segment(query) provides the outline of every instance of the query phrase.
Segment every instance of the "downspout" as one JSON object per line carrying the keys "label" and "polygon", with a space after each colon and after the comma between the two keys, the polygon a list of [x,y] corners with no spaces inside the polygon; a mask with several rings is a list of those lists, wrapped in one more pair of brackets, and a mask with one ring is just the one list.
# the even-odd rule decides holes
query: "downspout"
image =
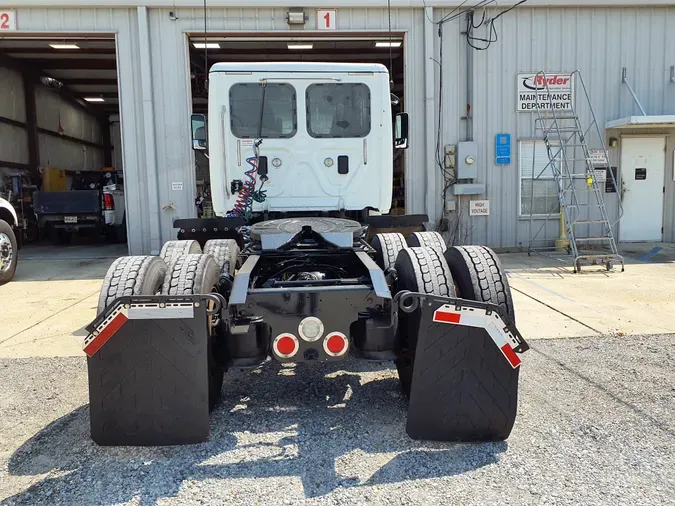
{"label": "downspout", "polygon": [[436,168],[435,155],[435,122],[436,114],[442,112],[436,111],[435,90],[435,80],[436,70],[435,65],[434,38],[436,31],[436,26],[433,22],[433,7],[426,7],[424,19],[424,59],[425,113],[425,133],[426,137],[425,150],[426,183],[425,202],[426,211],[431,226],[435,227],[440,206],[445,204],[439,204],[436,189],[436,181],[438,172]]}
{"label": "downspout", "polygon": [[145,146],[145,165],[147,180],[150,235],[150,244],[151,254],[155,255],[159,254],[161,246],[160,229],[158,176],[156,150],[151,60],[148,12],[146,6],[137,6],[140,54],[140,74],[142,90],[143,116],[143,127]]}

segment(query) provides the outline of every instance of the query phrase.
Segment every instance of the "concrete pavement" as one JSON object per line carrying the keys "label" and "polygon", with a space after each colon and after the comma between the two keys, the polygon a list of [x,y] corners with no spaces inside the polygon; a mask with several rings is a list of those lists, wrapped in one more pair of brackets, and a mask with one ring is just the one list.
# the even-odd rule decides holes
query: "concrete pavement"
{"label": "concrete pavement", "polygon": [[[509,253],[500,255],[513,291],[518,327],[526,339],[557,338],[599,335],[654,334],[675,333],[675,245],[659,244],[622,246],[627,257],[626,271],[607,272],[599,268],[586,268],[576,275],[572,273],[569,258],[553,259],[537,255],[529,257],[524,253]],[[22,250],[15,280],[0,288],[0,357],[35,357],[82,356],[81,342],[86,333],[84,327],[94,319],[100,285],[108,267],[117,256],[126,254],[126,246],[73,246],[62,248],[27,248]]]}

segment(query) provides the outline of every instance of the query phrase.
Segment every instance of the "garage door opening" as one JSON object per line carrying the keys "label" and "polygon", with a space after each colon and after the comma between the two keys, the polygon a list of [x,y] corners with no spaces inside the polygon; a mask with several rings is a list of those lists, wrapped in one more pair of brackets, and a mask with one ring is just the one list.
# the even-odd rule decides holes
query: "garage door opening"
{"label": "garage door opening", "polygon": [[0,137],[5,140],[0,157],[0,195],[11,203],[19,217],[18,239],[23,245],[119,244],[122,251],[127,238],[118,90],[116,46],[114,34],[88,37],[60,34],[40,37],[8,37],[0,39]]}
{"label": "garage door opening", "polygon": [[[217,62],[298,62],[302,61],[348,63],[379,63],[388,68],[393,82],[392,94],[398,99],[400,111],[405,111],[404,66],[404,45],[403,34],[390,34],[343,35],[333,33],[329,38],[316,35],[301,37],[275,34],[270,36],[244,37],[240,36],[232,37],[211,35],[205,40],[203,35],[195,34],[189,40],[193,112],[207,114],[208,105],[206,79],[207,69]],[[198,151],[196,157],[196,169],[197,213],[199,217],[213,217],[208,158]],[[390,214],[405,215],[405,156],[403,150],[396,150],[394,161],[393,190]]]}

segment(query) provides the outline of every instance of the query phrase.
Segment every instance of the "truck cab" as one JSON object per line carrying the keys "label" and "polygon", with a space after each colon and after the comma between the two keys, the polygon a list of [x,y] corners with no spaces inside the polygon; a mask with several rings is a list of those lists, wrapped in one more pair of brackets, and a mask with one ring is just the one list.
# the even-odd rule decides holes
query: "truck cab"
{"label": "truck cab", "polygon": [[210,68],[208,126],[203,115],[193,115],[193,149],[208,152],[214,212],[218,216],[250,216],[256,213],[322,212],[374,210],[382,214],[389,212],[392,198],[393,150],[407,148],[407,117],[405,113],[392,114],[389,74],[385,66],[378,64],[346,64],[302,62],[266,62],[262,63],[219,63]]}

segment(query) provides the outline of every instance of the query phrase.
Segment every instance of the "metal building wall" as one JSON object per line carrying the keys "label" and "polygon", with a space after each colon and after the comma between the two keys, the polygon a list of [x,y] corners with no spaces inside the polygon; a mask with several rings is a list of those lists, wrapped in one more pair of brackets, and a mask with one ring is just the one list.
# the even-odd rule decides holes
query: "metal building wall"
{"label": "metal building wall", "polygon": [[[490,200],[490,218],[474,217],[471,221],[472,241],[498,247],[527,247],[529,221],[518,217],[518,191],[519,185],[517,141],[534,137],[534,114],[516,112],[517,98],[516,73],[545,70],[551,72],[581,70],[599,123],[604,126],[607,121],[640,113],[622,81],[621,69],[626,66],[629,79],[647,114],[675,114],[675,84],[669,82],[669,68],[675,61],[675,7],[587,8],[531,8],[521,7],[499,18],[495,25],[500,39],[486,51],[473,51],[473,89],[474,139],[479,142],[480,161],[479,181],[487,183],[487,196],[475,197]],[[507,166],[494,165],[494,135],[502,132],[512,134],[512,163]],[[666,232],[670,227],[671,233],[665,237],[672,241],[675,222],[672,159],[667,164],[667,181]],[[605,194],[609,212],[615,216],[618,207],[615,195]],[[556,237],[557,224],[553,221],[548,237]],[[616,160],[619,153],[610,153],[611,159]],[[671,159],[673,142],[671,137],[669,144]],[[454,123],[455,118],[449,117],[445,121]],[[597,144],[597,139],[591,139],[590,144]]]}
{"label": "metal building wall", "polygon": [[[19,72],[0,66],[0,116],[20,122],[26,122],[24,90],[22,78]],[[0,123],[0,160],[17,163],[28,163],[28,154],[27,135],[25,129],[17,126],[4,123]]]}
{"label": "metal building wall", "polygon": [[[61,127],[64,134],[76,138],[100,144],[101,138],[100,126],[95,118],[84,111],[61,99],[57,94],[42,86],[35,86],[35,96],[38,127],[55,132]],[[103,155],[102,150],[51,135],[40,133],[39,137],[40,165],[75,170],[100,170],[103,165]]]}

